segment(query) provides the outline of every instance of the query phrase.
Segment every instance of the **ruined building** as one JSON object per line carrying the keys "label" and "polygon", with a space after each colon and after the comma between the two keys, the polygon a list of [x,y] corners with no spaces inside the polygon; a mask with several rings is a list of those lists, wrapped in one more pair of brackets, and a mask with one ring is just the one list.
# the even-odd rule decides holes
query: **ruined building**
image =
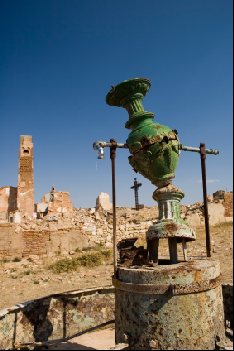
{"label": "ruined building", "polygon": [[0,187],[0,222],[12,222],[13,220],[13,214],[15,211],[17,207],[17,189],[16,187],[8,186],[2,186],[4,187]]}
{"label": "ruined building", "polygon": [[20,222],[21,216],[25,216],[29,218],[33,218],[34,208],[34,186],[33,163],[33,147],[32,136],[28,135],[21,135],[20,138],[19,156],[18,179],[18,187],[6,186],[0,188],[0,222]]}
{"label": "ruined building", "polygon": [[96,199],[96,210],[100,209],[101,208],[107,211],[111,211],[112,209],[112,202],[111,204],[109,194],[103,192],[102,191]]}
{"label": "ruined building", "polygon": [[34,185],[33,162],[33,147],[32,136],[25,135],[20,136],[19,160],[18,180],[17,195],[17,207],[21,214],[27,216],[25,217],[33,218],[34,208]]}
{"label": "ruined building", "polygon": [[65,213],[69,211],[72,211],[73,207],[71,202],[69,193],[65,192],[56,191],[54,187],[51,192],[43,196],[41,203],[37,204],[34,203],[34,169],[33,165],[34,159],[32,135],[21,135],[20,138],[19,154],[18,177],[18,187],[8,186],[4,186],[0,188],[0,223],[10,222],[19,223],[23,217],[29,219],[40,218],[48,214],[53,215],[59,213]]}
{"label": "ruined building", "polygon": [[37,218],[41,218],[45,216],[46,215],[50,215],[63,214],[73,210],[73,206],[68,192],[56,191],[55,187],[53,186],[50,192],[44,195],[42,198],[41,202],[36,204],[36,206]]}

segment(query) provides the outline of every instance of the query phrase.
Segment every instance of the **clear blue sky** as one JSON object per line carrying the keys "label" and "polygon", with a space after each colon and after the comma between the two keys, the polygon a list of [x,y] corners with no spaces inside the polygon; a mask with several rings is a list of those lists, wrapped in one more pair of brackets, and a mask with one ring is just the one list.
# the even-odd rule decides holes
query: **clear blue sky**
{"label": "clear blue sky", "polygon": [[[125,142],[129,132],[124,126],[128,116],[124,109],[106,105],[105,97],[111,86],[133,77],[145,77],[151,80],[152,86],[144,101],[145,110],[155,112],[155,120],[178,130],[180,140],[182,144],[199,147],[200,142],[205,142],[207,147],[220,149],[220,156],[207,156],[208,193],[212,193],[218,189],[232,190],[232,0],[120,0],[116,1],[98,0],[0,0],[0,149],[0,186],[17,185],[19,136],[27,133],[34,137],[35,201],[40,201],[42,195],[50,190],[53,183],[57,189],[70,192],[75,207],[93,207],[97,196],[101,191],[111,193],[111,167],[108,149],[104,160],[98,160],[92,148],[93,141],[114,138],[119,142]],[[184,204],[202,200],[200,161],[199,154],[182,152],[174,183],[185,191]],[[134,206],[133,192],[130,188],[136,175],[128,163],[128,150],[119,150],[117,154],[116,176],[117,206]],[[155,204],[151,197],[155,187],[146,179],[137,174],[138,180],[143,183],[139,194],[140,202],[150,206]]]}

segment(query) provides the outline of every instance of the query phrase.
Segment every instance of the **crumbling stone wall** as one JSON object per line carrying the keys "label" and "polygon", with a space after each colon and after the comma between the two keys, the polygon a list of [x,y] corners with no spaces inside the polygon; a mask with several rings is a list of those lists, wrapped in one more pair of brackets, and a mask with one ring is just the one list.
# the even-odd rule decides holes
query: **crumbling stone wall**
{"label": "crumbling stone wall", "polygon": [[[228,222],[233,220],[233,204],[232,200],[233,200],[232,192],[224,193],[224,199],[213,199],[215,200],[208,199],[208,203],[209,225],[213,225],[224,222]],[[188,206],[182,205],[181,208],[182,218],[186,219],[190,226],[195,227],[202,225],[204,225],[204,209],[203,202],[198,202],[191,205],[186,205]]]}
{"label": "crumbling stone wall", "polygon": [[[0,227],[0,258],[25,257],[32,255],[44,256],[42,255],[52,255],[56,253],[66,254],[77,249],[81,249],[94,246],[96,244],[101,244],[108,247],[112,247],[112,213],[101,210],[97,212],[92,209],[79,209],[65,215],[59,215],[55,218],[45,217],[42,219],[36,219],[29,221],[25,219],[19,224],[8,225]],[[157,208],[152,207],[139,212],[131,209],[117,209],[118,222],[117,229],[117,240],[130,237],[144,235],[148,227],[152,224],[152,220],[156,218],[157,214]]]}
{"label": "crumbling stone wall", "polygon": [[11,308],[0,311],[0,349],[14,349],[23,345],[22,344],[29,342],[41,342],[61,340],[60,341],[73,337],[75,334],[85,332],[92,328],[114,321],[114,287],[90,289],[82,291],[76,291],[52,295],[25,303],[16,305]]}
{"label": "crumbling stone wall", "polygon": [[231,192],[226,192],[224,195],[224,200],[223,204],[225,209],[225,217],[233,217],[233,193]]}
{"label": "crumbling stone wall", "polygon": [[13,258],[17,256],[21,257],[22,255],[23,245],[22,236],[21,234],[19,235],[15,233],[15,224],[7,223],[1,223],[0,226],[0,258]]}
{"label": "crumbling stone wall", "polygon": [[14,212],[16,210],[17,206],[17,188],[15,187],[9,186],[5,186],[0,188],[0,222],[8,222],[10,212]]}
{"label": "crumbling stone wall", "polygon": [[109,194],[101,192],[97,198],[96,201],[96,209],[102,208],[103,209],[107,211],[110,211],[112,208],[112,202],[111,204]]}
{"label": "crumbling stone wall", "polygon": [[50,201],[48,205],[48,214],[51,215],[59,213],[63,213],[65,212],[72,211],[73,210],[73,206],[71,201],[70,199],[70,195],[68,192],[60,191],[55,191],[53,194],[53,201]]}
{"label": "crumbling stone wall", "polygon": [[55,216],[58,214],[62,214],[73,211],[73,206],[70,198],[70,194],[68,192],[60,191],[56,191],[53,187],[50,193],[43,195],[41,202],[36,204],[37,217],[42,218],[46,215],[51,216]]}
{"label": "crumbling stone wall", "polygon": [[[93,209],[73,209],[72,211],[54,216],[46,216],[41,219],[36,219],[29,221],[25,218],[18,224],[9,227],[0,225],[0,258],[25,257],[32,255],[36,255],[40,256],[47,255],[52,255],[56,253],[66,254],[77,249],[81,249],[94,246],[96,244],[101,244],[107,247],[112,247],[113,226],[112,219],[112,213],[101,209],[98,212]],[[144,236],[149,227],[158,218],[158,208],[156,207],[146,207],[138,211],[128,208],[117,208],[117,241],[127,238],[139,237]],[[182,215],[187,221],[190,226],[195,227],[200,225],[204,225],[203,208],[202,203],[198,203],[191,206],[182,206]],[[226,221],[227,220],[232,220],[232,217],[225,217],[224,213],[225,209],[222,203],[214,203],[209,203],[210,225]]]}
{"label": "crumbling stone wall", "polygon": [[0,259],[12,259],[16,257],[28,257],[32,255],[36,255],[40,257],[45,256],[52,256],[60,253],[67,254],[73,251],[77,248],[81,250],[88,247],[92,247],[96,243],[91,238],[86,235],[81,234],[80,232],[75,230],[59,231],[20,231],[18,232],[15,224],[9,224],[0,224]]}

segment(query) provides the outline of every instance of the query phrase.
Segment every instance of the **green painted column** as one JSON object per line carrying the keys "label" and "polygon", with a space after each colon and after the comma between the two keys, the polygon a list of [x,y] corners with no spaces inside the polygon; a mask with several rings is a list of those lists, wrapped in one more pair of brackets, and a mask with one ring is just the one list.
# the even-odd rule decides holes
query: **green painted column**
{"label": "green painted column", "polygon": [[[183,191],[172,185],[172,180],[175,176],[175,173],[179,157],[179,141],[177,131],[153,121],[154,113],[145,111],[142,102],[144,97],[150,88],[151,84],[149,80],[144,78],[134,78],[136,79],[127,80],[113,87],[107,95],[106,100],[107,104],[124,108],[128,111],[129,118],[125,125],[131,131],[126,142],[130,153],[129,162],[133,169],[151,181],[158,189],[154,192],[153,197],[158,203],[159,209],[159,218],[155,224],[148,229],[147,236],[147,240],[150,245],[157,247],[151,240],[156,240],[164,238],[168,238],[170,246],[174,247],[183,240],[187,241],[196,239],[195,231],[194,233],[180,217],[180,202],[184,195]],[[175,251],[175,261],[177,255]]]}

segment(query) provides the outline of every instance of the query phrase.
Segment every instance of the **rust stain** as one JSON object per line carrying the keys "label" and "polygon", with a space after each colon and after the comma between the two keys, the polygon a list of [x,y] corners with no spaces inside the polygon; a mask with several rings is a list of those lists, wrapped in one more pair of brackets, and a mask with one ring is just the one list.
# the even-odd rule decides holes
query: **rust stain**
{"label": "rust stain", "polygon": [[175,223],[167,223],[169,224],[165,224],[164,228],[169,231],[177,231],[178,227]]}

